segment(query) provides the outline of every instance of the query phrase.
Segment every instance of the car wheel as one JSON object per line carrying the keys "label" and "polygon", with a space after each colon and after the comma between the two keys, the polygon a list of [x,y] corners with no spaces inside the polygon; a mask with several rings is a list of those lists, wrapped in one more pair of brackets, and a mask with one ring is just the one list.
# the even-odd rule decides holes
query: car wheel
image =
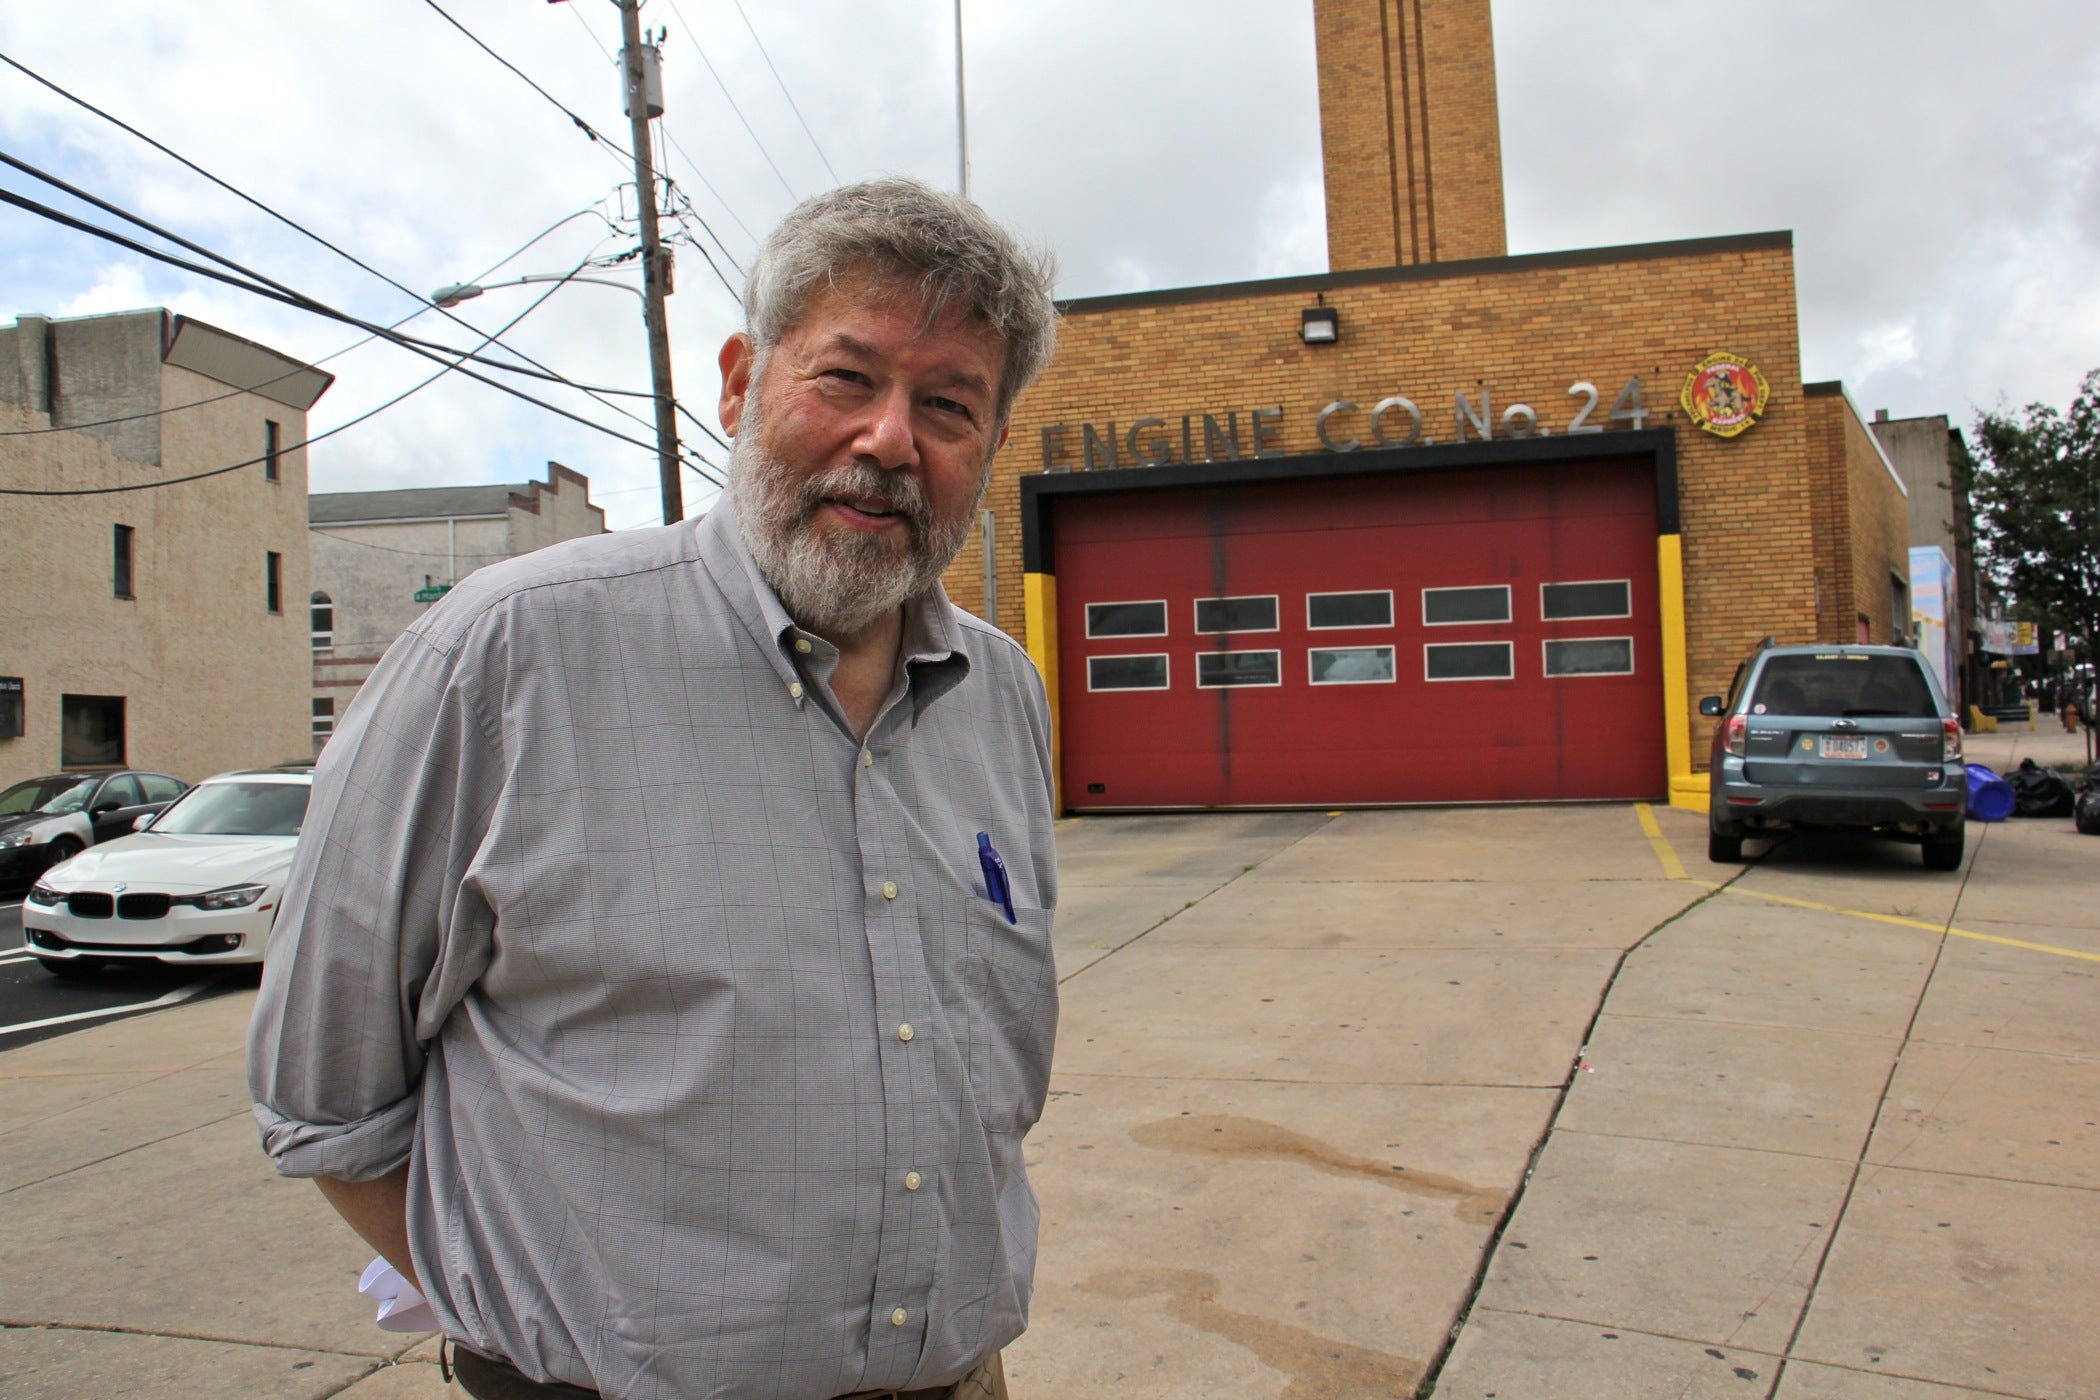
{"label": "car wheel", "polygon": [[69,836],[61,836],[51,842],[49,848],[53,856],[52,865],[54,866],[81,853],[83,846],[77,839]]}
{"label": "car wheel", "polygon": [[1961,866],[1965,849],[1965,828],[1957,828],[1950,832],[1939,832],[1928,834],[1922,843],[1922,859],[1926,868],[1937,871],[1953,871]]}
{"label": "car wheel", "polygon": [[37,960],[48,973],[65,980],[79,980],[94,976],[100,972],[103,966],[102,960],[91,958],[59,959],[38,957]]}
{"label": "car wheel", "polygon": [[1708,856],[1711,863],[1738,864],[1743,862],[1743,836],[1741,828],[1724,829],[1722,825],[1710,820]]}

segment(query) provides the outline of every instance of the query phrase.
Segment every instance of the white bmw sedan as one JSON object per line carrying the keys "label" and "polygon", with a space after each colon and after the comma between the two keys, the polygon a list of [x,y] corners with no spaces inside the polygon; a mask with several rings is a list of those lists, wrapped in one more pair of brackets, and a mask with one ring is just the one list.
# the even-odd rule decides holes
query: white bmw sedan
{"label": "white bmw sedan", "polygon": [[311,794],[311,770],[290,768],[226,773],[202,781],[133,834],[105,842],[48,870],[21,905],[25,946],[47,970],[62,977],[83,977],[116,960],[153,960],[176,966],[260,963]]}

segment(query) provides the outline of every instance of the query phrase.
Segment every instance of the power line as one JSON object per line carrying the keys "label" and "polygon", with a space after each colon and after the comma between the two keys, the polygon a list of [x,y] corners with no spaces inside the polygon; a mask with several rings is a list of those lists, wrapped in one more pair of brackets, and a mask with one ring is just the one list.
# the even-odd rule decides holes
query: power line
{"label": "power line", "polygon": [[[14,168],[159,237],[238,272],[251,281],[228,278],[200,266],[176,259],[18,196],[0,192],[1,199],[86,232],[95,233],[141,253],[229,283],[364,328],[405,347],[449,355],[458,355],[503,371],[551,381],[600,399],[606,394],[648,398],[644,392],[580,384],[526,359],[536,367],[530,369],[444,344],[397,333],[325,307],[293,289],[47,172],[43,171],[2,150],[0,163]],[[478,335],[484,334],[462,318],[453,315],[455,321]],[[426,303],[426,309],[448,310]]]}
{"label": "power line", "polygon": [[[722,78],[706,55],[695,32],[676,5],[675,0],[671,0],[671,10],[694,44],[696,52],[722,92],[731,109],[750,136],[758,150],[792,200],[799,201],[799,196],[773,159],[755,130],[742,112]],[[433,5],[435,0],[425,0]]]}
{"label": "power line", "polygon": [[[112,487],[55,489],[0,488],[0,495],[45,497],[60,496],[66,497],[124,493],[161,488],[219,476],[267,461],[273,456],[300,449],[346,430],[398,404],[461,365],[462,361],[457,361],[364,413],[321,433],[310,435],[298,443],[278,447],[276,455],[269,453],[227,466],[184,476]],[[502,329],[507,330],[552,295],[559,287],[551,287]]]}
{"label": "power line", "polygon": [[[182,259],[5,190],[0,190],[0,203],[11,204],[61,224],[116,244],[146,256],[225,283],[259,296],[365,329],[428,359],[443,360],[441,356],[414,339],[350,315],[300,294],[240,277]],[[504,383],[464,367],[464,363],[474,352],[449,351],[460,357],[449,368],[512,396],[624,442],[654,450],[654,445],[635,438],[535,397]],[[137,486],[80,492],[44,492],[12,490],[4,494],[100,494],[114,490],[144,489]],[[248,462],[191,477],[173,479],[147,485],[163,485],[215,475],[254,463]],[[557,283],[533,303],[535,307],[560,288]],[[226,259],[217,259],[247,274],[246,270]],[[484,338],[484,344],[493,342],[494,336]]]}
{"label": "power line", "polygon": [[[192,402],[140,413],[41,428],[0,430],[0,438],[31,436],[78,431],[166,416],[234,398],[280,383],[301,373],[308,367],[316,367],[342,357],[382,337],[373,333],[311,362],[248,388],[240,388]],[[469,280],[477,282],[487,277],[563,225],[585,215],[597,212],[595,208],[587,208],[563,217],[505,257]],[[434,308],[426,305],[393,323],[387,328],[395,331]]]}
{"label": "power line", "polygon": [[[741,219],[726,199],[707,179],[697,163],[683,148],[671,134],[667,126],[658,118],[658,124],[671,148],[676,151],[686,160],[694,175],[722,207],[754,246],[761,242],[758,238]],[[722,247],[725,256],[729,256],[726,246],[717,238],[716,243]],[[712,228],[708,228],[709,236],[714,237]]]}
{"label": "power line", "polygon": [[[0,151],[0,163],[8,164],[184,248],[192,250],[241,274],[239,278],[174,256],[1,189],[0,200],[147,256],[265,297],[356,326],[432,360],[451,354],[512,373],[531,374],[535,372],[481,356],[477,349],[464,351],[408,336],[336,310],[103,199]],[[578,422],[631,442],[636,440],[522,392],[500,382],[462,367],[462,374]],[[623,416],[646,425],[647,421],[602,397],[607,393],[646,397],[637,391],[598,389],[573,382],[548,370],[536,375],[582,392]],[[500,343],[501,331],[485,337],[481,344]],[[726,449],[727,443],[710,431],[709,436]]]}
{"label": "power line", "polygon": [[[85,100],[2,52],[0,60],[48,90],[122,130],[229,193],[408,296],[422,307],[430,305],[425,297],[284,214],[267,205],[121,119]],[[576,388],[603,403],[602,392],[573,383],[534,359],[497,341],[497,345],[539,370],[539,377]],[[473,325],[447,308],[435,308],[456,324],[474,331]],[[151,227],[117,209],[110,210],[131,222]],[[514,366],[503,366],[508,372],[530,374]],[[38,173],[40,177],[63,188],[71,188]],[[482,359],[482,363],[501,365],[500,361]],[[616,405],[607,404],[618,412],[626,413]],[[443,353],[458,353],[447,346]]]}
{"label": "power line", "polygon": [[731,0],[786,99],[835,184],[843,182],[829,160],[788,88],[739,0]]}
{"label": "power line", "polygon": [[595,130],[588,122],[556,98],[528,75],[498,53],[448,13],[434,0],[424,0],[430,8],[490,57],[523,81],[545,100],[566,116],[594,142],[602,144],[627,161],[634,159],[631,153]]}

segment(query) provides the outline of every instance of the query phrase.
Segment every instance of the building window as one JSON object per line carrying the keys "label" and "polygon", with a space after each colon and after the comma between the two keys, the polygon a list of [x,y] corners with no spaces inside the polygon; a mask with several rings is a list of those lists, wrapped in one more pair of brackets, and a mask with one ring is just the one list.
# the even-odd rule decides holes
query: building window
{"label": "building window", "polygon": [[1088,687],[1090,691],[1131,690],[1166,690],[1169,683],[1169,668],[1167,655],[1092,656],[1088,661]]}
{"label": "building window", "polygon": [[280,424],[274,420],[265,420],[264,467],[265,480],[274,482],[280,480],[280,463],[281,431]]}
{"label": "building window", "polygon": [[1200,653],[1196,655],[1198,688],[1253,687],[1272,687],[1281,685],[1280,651],[1236,651],[1215,653]]}
{"label": "building window", "polygon": [[1163,601],[1088,603],[1085,612],[1087,638],[1141,636],[1163,636],[1167,634],[1167,604]]}
{"label": "building window", "polygon": [[1549,583],[1541,585],[1541,616],[1544,621],[1627,617],[1631,615],[1630,582],[1623,580],[1571,583]]}
{"label": "building window", "polygon": [[280,614],[282,610],[282,555],[275,552],[266,552],[266,607],[271,614]]}
{"label": "building window", "polygon": [[1278,631],[1278,600],[1276,595],[1242,597],[1202,598],[1195,600],[1195,633],[1213,634]]}
{"label": "building window", "polygon": [[61,695],[61,765],[65,767],[122,767],[125,762],[125,697],[117,696]]}
{"label": "building window", "polygon": [[332,598],[326,592],[316,591],[310,596],[312,647],[316,652],[332,648],[333,622]]}
{"label": "building window", "polygon": [[317,749],[332,733],[335,720],[335,701],[333,697],[317,697],[312,700],[312,735]]}
{"label": "building window", "polygon": [[1513,644],[1506,642],[1437,644],[1425,646],[1425,679],[1430,682],[1449,681],[1505,680],[1513,678]]}
{"label": "building window", "polygon": [[1423,623],[1430,626],[1505,623],[1511,621],[1511,592],[1508,586],[1427,588],[1422,592]]}
{"label": "building window", "polygon": [[1395,651],[1391,646],[1344,648],[1314,648],[1309,651],[1309,680],[1312,685],[1391,683],[1396,680]]}
{"label": "building window", "polygon": [[1552,640],[1544,642],[1544,670],[1548,677],[1611,675],[1629,675],[1634,673],[1633,639],[1629,637]]}
{"label": "building window", "polygon": [[1393,593],[1389,590],[1363,592],[1308,594],[1308,628],[1312,630],[1389,627],[1393,625]]}
{"label": "building window", "polygon": [[117,524],[113,526],[113,595],[121,600],[134,598],[133,583],[133,558],[134,528],[127,525]]}
{"label": "building window", "polygon": [[22,677],[0,677],[0,739],[20,738],[25,732],[24,694]]}

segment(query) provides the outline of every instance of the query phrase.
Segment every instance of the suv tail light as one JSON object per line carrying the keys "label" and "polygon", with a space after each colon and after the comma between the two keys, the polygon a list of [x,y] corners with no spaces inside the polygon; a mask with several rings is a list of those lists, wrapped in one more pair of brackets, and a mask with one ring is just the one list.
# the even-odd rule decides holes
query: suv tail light
{"label": "suv tail light", "polygon": [[1737,757],[1745,757],[1747,750],[1747,717],[1739,714],[1726,719],[1724,746],[1727,753]]}
{"label": "suv tail light", "polygon": [[1961,726],[1958,720],[1946,717],[1942,722],[1943,755],[1942,759],[1943,763],[1953,765],[1961,764],[1963,760],[1963,742]]}

